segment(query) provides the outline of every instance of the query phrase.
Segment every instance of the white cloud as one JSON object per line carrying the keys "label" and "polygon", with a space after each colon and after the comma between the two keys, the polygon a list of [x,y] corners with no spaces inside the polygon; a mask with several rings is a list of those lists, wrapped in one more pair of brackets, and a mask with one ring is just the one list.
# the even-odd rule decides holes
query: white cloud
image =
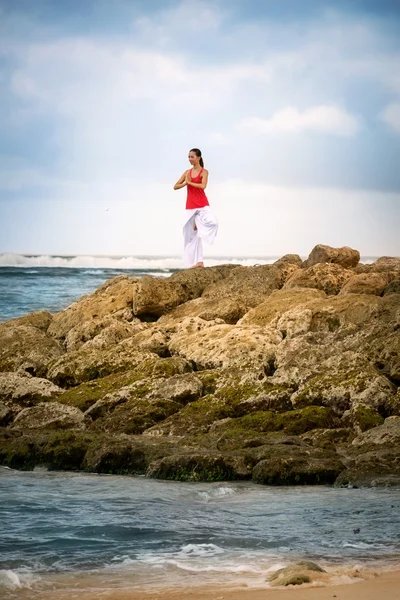
{"label": "white cloud", "polygon": [[345,111],[334,106],[314,106],[301,112],[295,107],[286,107],[274,113],[270,119],[265,119],[254,117],[243,120],[239,125],[240,129],[251,133],[260,134],[287,133],[292,133],[296,134],[309,131],[322,133],[339,136],[353,136],[359,129],[360,125],[358,119]]}
{"label": "white cloud", "polygon": [[400,133],[400,103],[392,103],[386,107],[380,116],[381,120],[385,122],[390,128],[394,129],[395,132]]}

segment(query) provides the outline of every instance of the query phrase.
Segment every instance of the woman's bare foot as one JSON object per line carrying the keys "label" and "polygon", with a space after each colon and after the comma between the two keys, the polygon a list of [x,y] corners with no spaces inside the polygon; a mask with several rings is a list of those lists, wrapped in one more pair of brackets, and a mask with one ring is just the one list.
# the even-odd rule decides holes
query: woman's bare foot
{"label": "woman's bare foot", "polygon": [[204,263],[203,262],[199,262],[197,263],[190,268],[199,268],[204,267]]}
{"label": "woman's bare foot", "polygon": [[197,227],[195,222],[194,224],[193,229],[195,231],[197,231]]}

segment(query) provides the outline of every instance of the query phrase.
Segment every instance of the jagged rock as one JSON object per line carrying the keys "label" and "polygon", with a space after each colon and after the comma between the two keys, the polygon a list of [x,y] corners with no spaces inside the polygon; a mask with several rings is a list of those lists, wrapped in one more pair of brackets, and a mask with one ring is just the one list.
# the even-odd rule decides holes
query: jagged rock
{"label": "jagged rock", "polygon": [[189,317],[198,317],[204,320],[209,321],[217,319],[222,319],[225,323],[234,324],[246,313],[246,306],[239,300],[234,300],[230,298],[209,299],[207,298],[197,298],[181,305],[161,317],[158,321],[159,324],[167,325],[173,324],[183,320]]}
{"label": "jagged rock", "polygon": [[308,268],[320,263],[332,263],[337,264],[347,269],[348,268],[356,267],[358,265],[360,258],[360,252],[349,247],[335,248],[329,246],[318,244],[320,245],[315,246],[304,263],[304,267]]}
{"label": "jagged rock", "polygon": [[127,338],[144,329],[145,325],[138,319],[133,319],[130,323],[110,316],[99,318],[94,318],[88,321],[84,321],[71,329],[66,335],[65,340],[65,345],[68,352],[76,350],[82,347],[102,349],[117,343]]}
{"label": "jagged rock", "polygon": [[131,342],[140,349],[154,353],[161,357],[168,357],[169,355],[168,345],[170,337],[170,334],[167,329],[160,327],[157,322],[156,326],[151,326],[137,333],[132,337]]}
{"label": "jagged rock", "polygon": [[384,419],[377,409],[376,409],[370,405],[360,402],[353,404],[349,410],[344,413],[342,420],[343,424],[352,427],[358,434],[381,425],[384,421]]}
{"label": "jagged rock", "polygon": [[374,262],[369,267],[371,271],[379,272],[390,271],[400,271],[400,257],[389,257],[385,256],[381,257]]}
{"label": "jagged rock", "polygon": [[344,268],[337,264],[319,263],[306,269],[300,269],[294,272],[284,285],[282,289],[305,288],[313,288],[322,290],[329,295],[337,295],[343,286],[354,274],[352,271]]}
{"label": "jagged rock", "polygon": [[290,276],[292,272],[299,270],[297,266],[292,264],[288,264],[280,268],[273,265],[266,265],[251,267],[238,267],[232,271],[228,277],[221,281],[208,286],[203,293],[203,298],[214,299],[228,298],[231,300],[238,300],[249,308],[255,307],[263,301],[275,290],[281,288],[286,278]]}
{"label": "jagged rock", "polygon": [[207,322],[209,326],[205,328],[200,319],[188,319],[183,322],[181,327],[171,338],[169,349],[172,354],[176,354],[194,362],[199,369],[226,368],[245,368],[250,366],[251,370],[270,373],[274,359],[276,346],[282,339],[281,334],[275,330],[261,327],[244,327],[225,324],[214,324]]}
{"label": "jagged rock", "polygon": [[251,475],[243,457],[228,456],[220,453],[204,453],[186,454],[181,454],[165,457],[151,463],[146,473],[147,477],[162,479],[169,479],[181,481],[218,481],[242,479],[248,479]]}
{"label": "jagged rock", "polygon": [[34,375],[39,374],[48,362],[59,357],[65,352],[58,342],[50,337],[41,329],[32,325],[26,324],[20,324],[20,319],[17,319],[0,324],[0,372],[21,370]]}
{"label": "jagged rock", "polygon": [[144,318],[157,318],[184,302],[188,299],[188,295],[184,288],[180,283],[172,281],[169,279],[162,279],[149,276],[145,276],[137,281],[133,287],[133,311],[135,315]]}
{"label": "jagged rock", "polygon": [[22,410],[15,418],[12,426],[19,429],[85,429],[84,414],[78,408],[61,404],[57,402],[44,402],[32,407]]}
{"label": "jagged rock", "polygon": [[107,349],[103,350],[95,348],[82,348],[76,351],[70,352],[48,365],[47,378],[61,387],[71,387],[87,381],[107,376],[107,375],[124,371],[137,367],[142,362],[150,359],[155,355],[147,351],[141,350],[132,344],[131,340],[127,339]]}
{"label": "jagged rock", "polygon": [[123,275],[107,281],[92,294],[85,296],[73,304],[65,310],[55,315],[51,324],[48,329],[48,333],[55,338],[60,340],[64,340],[68,333],[75,328],[80,328],[82,324],[93,319],[101,320],[102,318],[111,316],[122,321],[132,321],[133,316],[132,309],[132,294],[133,284],[138,280]]}
{"label": "jagged rock", "polygon": [[54,399],[64,391],[48,380],[42,378],[25,376],[14,373],[0,373],[0,400],[13,402],[22,406],[31,406],[39,402]]}
{"label": "jagged rock", "polygon": [[392,273],[388,272],[384,273],[365,273],[353,275],[345,284],[339,294],[373,294],[378,296],[382,295],[385,289],[388,285],[393,277]]}

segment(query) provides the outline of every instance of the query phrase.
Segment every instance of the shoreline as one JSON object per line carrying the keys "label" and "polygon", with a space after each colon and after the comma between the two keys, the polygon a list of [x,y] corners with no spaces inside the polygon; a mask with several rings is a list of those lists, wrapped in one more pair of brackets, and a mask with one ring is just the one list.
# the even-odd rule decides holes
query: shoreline
{"label": "shoreline", "polygon": [[100,599],[105,600],[330,600],[334,598],[341,600],[354,600],[360,598],[364,600],[376,600],[382,598],[386,600],[398,600],[400,596],[400,565],[397,570],[369,573],[366,579],[341,584],[325,585],[321,582],[283,588],[247,588],[243,585],[242,589],[210,586],[179,589],[162,589],[158,588],[153,590],[124,589],[106,590],[97,588],[87,591],[82,589],[56,590],[43,591],[35,593],[31,590],[22,590],[14,591],[10,597],[14,598],[38,600],[65,600],[69,599],[90,600]]}

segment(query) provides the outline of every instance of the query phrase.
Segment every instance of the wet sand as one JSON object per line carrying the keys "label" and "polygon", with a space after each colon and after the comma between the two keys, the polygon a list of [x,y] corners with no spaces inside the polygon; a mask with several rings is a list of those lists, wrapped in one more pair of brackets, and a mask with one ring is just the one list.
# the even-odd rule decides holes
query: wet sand
{"label": "wet sand", "polygon": [[[400,600],[400,571],[395,571],[376,573],[370,573],[367,580],[355,580],[351,583],[336,585],[323,585],[315,583],[307,586],[290,586],[286,588],[278,588],[252,589],[246,588],[231,590],[215,587],[193,588],[169,590],[140,591],[136,590],[95,590],[87,591],[75,589],[70,591],[62,590],[54,590],[28,596],[37,600],[179,600],[331,600],[335,597],[339,600]],[[23,593],[13,597],[24,598],[28,597]]]}

